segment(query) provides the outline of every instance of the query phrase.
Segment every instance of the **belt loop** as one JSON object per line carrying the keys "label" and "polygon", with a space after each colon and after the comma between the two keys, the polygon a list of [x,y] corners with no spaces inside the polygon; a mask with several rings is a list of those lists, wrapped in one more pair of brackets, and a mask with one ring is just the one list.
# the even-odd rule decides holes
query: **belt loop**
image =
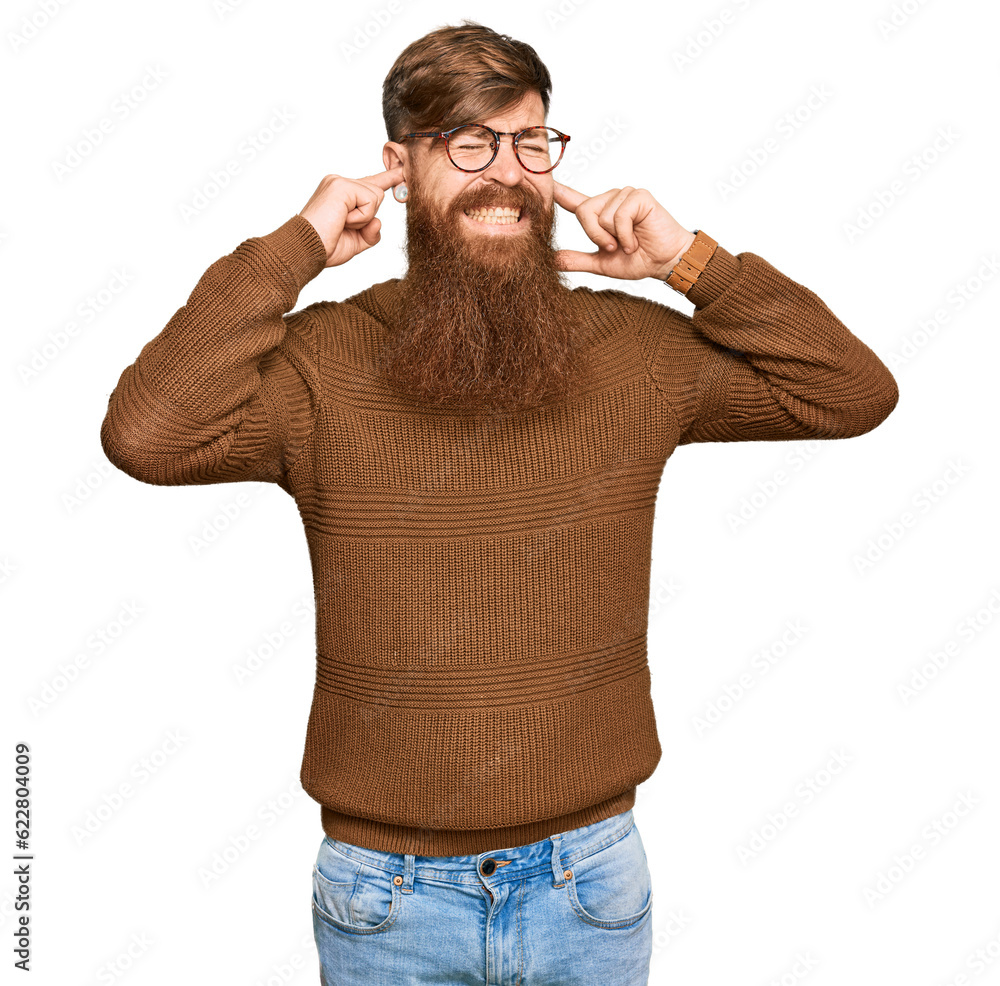
{"label": "belt loop", "polygon": [[415,866],[415,855],[410,853],[404,854],[404,867],[403,882],[400,890],[404,893],[412,893],[413,889]]}
{"label": "belt loop", "polygon": [[564,869],[560,857],[561,842],[562,836],[560,832],[549,837],[552,844],[551,866],[554,880],[553,887],[558,888],[564,886]]}

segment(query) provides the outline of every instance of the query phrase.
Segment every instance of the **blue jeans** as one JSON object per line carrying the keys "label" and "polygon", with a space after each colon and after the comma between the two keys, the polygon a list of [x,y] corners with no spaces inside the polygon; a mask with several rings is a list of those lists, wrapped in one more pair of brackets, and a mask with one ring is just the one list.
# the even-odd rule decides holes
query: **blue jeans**
{"label": "blue jeans", "polygon": [[377,851],[324,836],[313,870],[312,914],[323,986],[415,986],[432,983],[460,986],[556,986],[562,984],[637,986],[647,985],[652,947],[652,882],[641,838],[630,809],[602,821],[557,834],[531,844],[468,855],[435,857]]}

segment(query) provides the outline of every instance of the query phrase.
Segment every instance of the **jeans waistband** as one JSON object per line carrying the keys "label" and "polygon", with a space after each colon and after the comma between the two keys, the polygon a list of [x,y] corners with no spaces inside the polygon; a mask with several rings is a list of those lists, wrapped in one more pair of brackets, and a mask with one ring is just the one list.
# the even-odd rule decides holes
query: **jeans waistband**
{"label": "jeans waistband", "polygon": [[551,871],[555,886],[562,885],[565,869],[577,860],[588,856],[628,834],[634,824],[632,808],[595,823],[552,835],[544,839],[522,846],[492,850],[475,854],[451,856],[426,856],[381,851],[358,846],[325,836],[325,840],[340,853],[368,866],[379,868],[402,877],[403,892],[411,892],[414,879],[429,879],[457,883],[477,884],[484,882],[484,876],[493,884],[519,879],[544,871]]}

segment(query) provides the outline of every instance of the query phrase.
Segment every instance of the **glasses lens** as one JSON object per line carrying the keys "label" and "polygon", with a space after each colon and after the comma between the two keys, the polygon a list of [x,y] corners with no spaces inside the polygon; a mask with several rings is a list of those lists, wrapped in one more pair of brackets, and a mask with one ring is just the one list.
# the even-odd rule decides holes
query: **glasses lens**
{"label": "glasses lens", "polygon": [[554,128],[542,127],[524,131],[517,140],[516,151],[523,165],[530,170],[540,172],[552,169],[560,161],[563,151],[562,139]]}
{"label": "glasses lens", "polygon": [[[453,163],[461,169],[473,171],[486,167],[493,157],[495,137],[492,132],[482,127],[473,125],[457,128],[451,135],[448,142],[448,151]],[[524,167],[533,172],[544,172],[552,169],[561,159],[564,148],[559,132],[552,128],[540,127],[521,132],[515,149],[518,157]]]}
{"label": "glasses lens", "polygon": [[476,170],[488,164],[493,155],[494,136],[489,130],[475,126],[465,126],[454,131],[448,141],[448,151],[453,162],[460,168],[468,170]]}

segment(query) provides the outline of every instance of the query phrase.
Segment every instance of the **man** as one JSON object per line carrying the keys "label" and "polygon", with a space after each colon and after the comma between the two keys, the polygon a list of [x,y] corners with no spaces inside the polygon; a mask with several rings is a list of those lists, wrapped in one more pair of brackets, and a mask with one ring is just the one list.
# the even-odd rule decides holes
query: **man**
{"label": "man", "polygon": [[[627,186],[588,197],[552,177],[570,136],[547,123],[551,79],[533,49],[476,23],[434,31],[405,48],[384,83],[384,171],[359,180],[328,174],[301,211],[268,235],[250,238],[208,268],[187,302],[121,375],[101,430],[110,461],[142,481],[164,484],[270,480],[294,497],[306,526],[317,600],[317,675],[302,764],[302,784],[321,807],[324,835],[313,871],[314,929],[325,983],[511,982],[646,983],[652,943],[652,893],[644,849],[631,813],[637,785],[651,775],[661,755],[651,702],[646,636],[654,504],[664,463],[677,446],[688,442],[849,437],[870,432],[893,410],[899,393],[887,368],[816,296],[753,253],[732,254],[705,233],[683,229],[647,190]],[[290,313],[305,282],[380,242],[378,211],[388,190],[407,210],[408,271],[341,302],[320,302]],[[663,281],[695,303],[694,317],[624,291],[566,287],[563,270]],[[555,207],[574,215],[598,249],[591,253],[553,249]]]}

